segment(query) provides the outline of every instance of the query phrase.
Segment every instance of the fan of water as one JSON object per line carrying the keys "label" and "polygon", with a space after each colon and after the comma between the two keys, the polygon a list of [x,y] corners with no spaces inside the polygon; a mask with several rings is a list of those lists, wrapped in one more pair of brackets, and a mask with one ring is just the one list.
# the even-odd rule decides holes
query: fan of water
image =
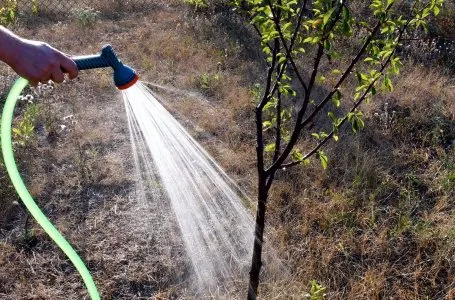
{"label": "fan of water", "polygon": [[152,207],[172,208],[172,214],[156,212],[164,217],[173,217],[178,225],[192,268],[192,272],[196,286],[202,292],[217,290],[232,285],[235,280],[245,284],[252,250],[253,222],[252,217],[244,205],[245,197],[216,162],[189,134],[167,110],[157,101],[152,92],[144,85],[139,83],[123,92],[124,101],[127,113],[136,166],[142,180],[142,189],[163,189],[166,197],[153,197],[154,192],[146,194],[151,195],[147,201],[156,202]]}

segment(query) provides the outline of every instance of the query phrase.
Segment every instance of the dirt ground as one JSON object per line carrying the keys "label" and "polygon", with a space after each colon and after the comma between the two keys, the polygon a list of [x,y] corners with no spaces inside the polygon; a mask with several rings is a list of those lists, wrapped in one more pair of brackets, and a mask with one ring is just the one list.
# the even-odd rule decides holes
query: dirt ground
{"label": "dirt ground", "polygon": [[[400,76],[395,79],[393,94],[380,94],[364,109],[366,129],[353,137],[345,128],[339,141],[328,146],[329,167],[325,172],[317,163],[279,173],[270,194],[268,217],[268,242],[289,269],[276,278],[265,272],[261,278],[260,295],[263,299],[304,299],[311,287],[312,279],[324,288],[328,299],[454,299],[455,269],[453,243],[455,151],[454,144],[455,92],[453,78],[417,57],[415,61],[406,61]],[[56,86],[49,92],[34,97],[41,107],[35,124],[35,137],[24,147],[17,147],[16,156],[29,190],[48,216],[80,254],[92,272],[103,299],[199,299],[191,289],[190,266],[184,255],[184,247],[177,235],[168,234],[174,229],[165,216],[157,216],[151,213],[159,202],[143,202],[135,188],[136,180],[126,117],[121,95],[113,86],[110,70],[83,71],[78,79]],[[75,17],[57,22],[46,19],[23,19],[11,29],[25,37],[45,41],[71,55],[96,54],[104,44],[111,43],[122,61],[136,69],[142,81],[154,90],[163,104],[178,119],[253,200],[255,192],[254,84],[262,81],[266,69],[255,33],[229,10],[214,9],[200,12],[178,1],[155,1],[148,9],[101,16],[92,27],[83,25]],[[73,267],[26,212],[0,168],[0,299],[87,299],[87,292]],[[0,94],[5,95],[14,78],[13,72],[1,64]],[[17,111],[16,127],[31,106],[22,101]],[[233,294],[223,298],[232,299],[244,298],[244,294]],[[452,16],[453,9],[443,17]]]}
{"label": "dirt ground", "polygon": [[[185,258],[183,245],[177,235],[169,234],[169,226],[165,226],[167,216],[153,214],[153,205],[160,205],[158,201],[152,203],[141,201],[135,190],[135,173],[125,112],[121,95],[113,86],[110,69],[82,72],[78,79],[56,86],[52,91],[34,98],[43,106],[37,122],[37,141],[17,153],[19,163],[30,191],[45,213],[75,248],[91,270],[103,299],[150,299],[195,298],[193,291],[189,291],[189,265]],[[200,74],[217,68],[212,58],[225,53],[206,43],[201,46],[187,34],[193,30],[185,18],[192,18],[191,10],[176,9],[166,2],[159,2],[147,11],[98,20],[95,27],[83,27],[75,20],[57,22],[24,20],[12,29],[24,37],[45,41],[71,55],[95,54],[106,43],[112,44],[122,60],[136,69],[142,80],[157,84],[195,90],[195,79]],[[4,199],[9,202],[8,222],[0,233],[0,299],[87,299],[86,291],[73,267],[35,222],[30,218],[16,199]],[[172,104],[185,106],[189,110],[201,105],[209,105],[203,94],[196,92],[187,98],[181,93],[169,94],[162,90],[163,99],[172,111]],[[11,71],[2,65],[5,92],[11,81]],[[210,133],[205,142],[221,151],[216,139]],[[177,117],[195,130],[196,126],[182,114]]]}

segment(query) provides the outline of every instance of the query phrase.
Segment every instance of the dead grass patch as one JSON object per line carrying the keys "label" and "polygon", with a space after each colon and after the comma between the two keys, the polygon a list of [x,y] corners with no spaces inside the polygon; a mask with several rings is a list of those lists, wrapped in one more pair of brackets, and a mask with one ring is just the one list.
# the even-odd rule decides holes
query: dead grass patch
{"label": "dead grass patch", "polygon": [[[455,163],[453,159],[454,85],[453,80],[433,70],[409,63],[395,84],[395,93],[379,95],[371,105],[365,107],[368,128],[357,135],[342,134],[341,141],[329,145],[330,168],[324,172],[317,163],[280,172],[270,193],[268,242],[289,271],[280,277],[265,276],[260,288],[263,299],[299,299],[309,290],[311,280],[315,279],[326,288],[328,299],[373,299],[378,298],[411,299],[427,296],[434,299],[453,298],[453,244],[455,233],[453,229],[453,178]],[[24,172],[34,196],[84,257],[93,273],[105,299],[132,299],[142,297],[161,299],[178,298],[196,298],[185,288],[190,267],[184,256],[181,240],[168,238],[172,224],[161,224],[162,219],[148,219],[147,211],[159,208],[143,206],[135,193],[128,131],[119,94],[113,90],[109,70],[100,70],[95,72],[83,72],[78,80],[59,87],[49,113],[55,116],[53,130],[44,131],[36,149],[23,154]],[[184,93],[158,91],[162,102],[250,195],[255,195],[254,106],[250,88],[263,77],[264,69],[257,52],[244,42],[258,42],[242,28],[235,32],[237,21],[228,14],[188,18],[194,13],[172,2],[172,6],[120,17],[116,20],[101,19],[90,31],[71,22],[17,29],[24,37],[45,40],[71,54],[95,54],[104,43],[111,42],[124,62],[136,68],[142,80],[179,89]],[[10,230],[0,232],[0,296],[9,299],[43,298],[52,299],[78,299],[85,296],[85,291],[76,273],[33,221],[27,228],[34,236],[25,236],[24,225],[26,214],[19,213]],[[211,94],[205,94],[198,84],[198,78],[205,73],[221,75]],[[3,188],[4,174],[0,174],[2,181],[0,210],[7,211],[15,199],[12,192]],[[57,131],[63,117],[72,114],[77,122],[70,133]],[[385,102],[391,111],[396,110],[395,119],[379,119],[385,112]],[[224,33],[224,27],[205,27],[212,23],[234,26]]]}

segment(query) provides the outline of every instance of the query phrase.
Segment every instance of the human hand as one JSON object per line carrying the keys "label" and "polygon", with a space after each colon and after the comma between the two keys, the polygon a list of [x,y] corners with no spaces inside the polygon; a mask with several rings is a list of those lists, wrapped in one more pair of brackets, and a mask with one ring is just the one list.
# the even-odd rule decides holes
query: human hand
{"label": "human hand", "polygon": [[17,39],[13,46],[11,44],[11,53],[7,62],[13,69],[16,73],[28,80],[32,85],[36,85],[40,82],[45,82],[51,80],[57,83],[62,83],[64,80],[64,73],[68,73],[71,80],[76,77],[78,73],[78,68],[73,60],[63,53],[47,44],[42,42],[23,39]]}

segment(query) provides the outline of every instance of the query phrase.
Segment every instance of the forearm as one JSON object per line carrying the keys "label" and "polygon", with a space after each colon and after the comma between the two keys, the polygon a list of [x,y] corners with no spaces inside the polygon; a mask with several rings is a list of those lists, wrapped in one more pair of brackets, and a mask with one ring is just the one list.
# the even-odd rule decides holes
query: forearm
{"label": "forearm", "polygon": [[2,26],[0,26],[0,60],[10,65],[15,64],[15,58],[17,57],[16,52],[21,43],[22,39],[8,30]]}
{"label": "forearm", "polygon": [[0,60],[8,64],[18,75],[23,77],[28,80],[33,86],[40,82],[46,82],[49,80],[60,83],[64,81],[64,72],[69,73],[69,78],[75,78],[78,73],[77,64],[68,56],[47,44],[42,42],[24,39],[14,34],[5,28],[0,26]]}

